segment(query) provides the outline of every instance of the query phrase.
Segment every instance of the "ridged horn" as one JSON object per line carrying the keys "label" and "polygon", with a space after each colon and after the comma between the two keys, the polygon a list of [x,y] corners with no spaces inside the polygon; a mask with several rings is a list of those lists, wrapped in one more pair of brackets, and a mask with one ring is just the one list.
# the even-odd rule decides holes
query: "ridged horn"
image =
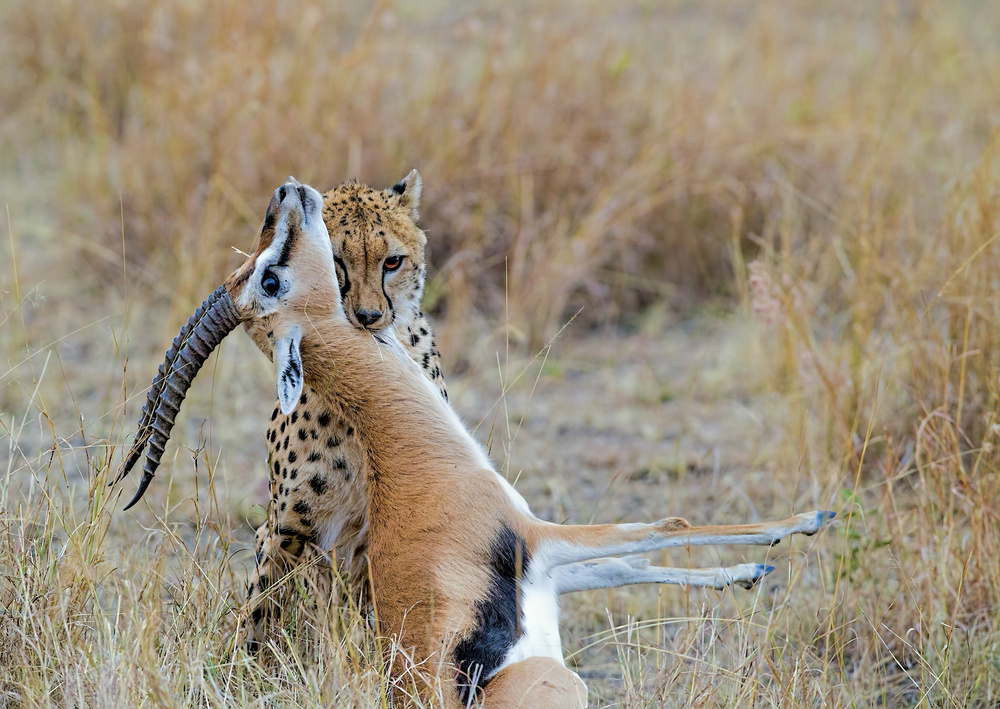
{"label": "ridged horn", "polygon": [[200,305],[172,342],[147,394],[147,399],[140,418],[136,437],[115,481],[111,485],[121,481],[138,461],[148,442],[149,446],[143,470],[143,476],[136,494],[123,510],[128,510],[141,499],[157,469],[181,404],[192,381],[211,353],[240,322],[238,312],[225,286],[220,286]]}

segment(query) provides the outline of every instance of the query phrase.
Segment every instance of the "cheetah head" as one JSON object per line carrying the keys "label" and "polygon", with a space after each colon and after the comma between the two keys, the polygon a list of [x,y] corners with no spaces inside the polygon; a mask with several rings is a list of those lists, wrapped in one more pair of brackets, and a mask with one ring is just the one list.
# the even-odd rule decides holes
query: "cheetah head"
{"label": "cheetah head", "polygon": [[344,310],[352,325],[372,331],[382,331],[400,321],[410,323],[419,312],[426,271],[425,260],[426,235],[416,224],[422,182],[418,172],[414,170],[390,188],[377,190],[353,181],[342,184],[324,195],[323,217],[330,236]]}

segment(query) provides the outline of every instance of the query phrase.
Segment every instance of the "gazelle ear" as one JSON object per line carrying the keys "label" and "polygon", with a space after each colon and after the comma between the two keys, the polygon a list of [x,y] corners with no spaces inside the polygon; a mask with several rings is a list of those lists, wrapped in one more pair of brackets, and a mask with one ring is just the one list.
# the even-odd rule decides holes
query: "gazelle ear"
{"label": "gazelle ear", "polygon": [[412,219],[416,222],[419,217],[418,209],[422,188],[422,180],[418,171],[414,168],[402,179],[386,191],[401,207],[409,207]]}
{"label": "gazelle ear", "polygon": [[300,398],[304,382],[302,361],[300,352],[301,330],[296,326],[290,335],[279,339],[275,346],[275,358],[277,381],[277,392],[282,413],[287,416],[292,413]]}

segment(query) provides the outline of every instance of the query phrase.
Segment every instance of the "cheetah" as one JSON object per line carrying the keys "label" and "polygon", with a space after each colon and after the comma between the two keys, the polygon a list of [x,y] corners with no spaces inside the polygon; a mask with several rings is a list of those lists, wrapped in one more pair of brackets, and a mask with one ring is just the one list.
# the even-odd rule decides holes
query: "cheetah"
{"label": "cheetah", "polygon": [[[366,454],[354,430],[340,411],[332,410],[313,389],[304,392],[294,413],[285,417],[276,402],[266,433],[271,495],[265,522],[255,531],[256,567],[249,580],[247,612],[252,626],[244,628],[249,649],[255,650],[267,634],[266,619],[280,620],[282,604],[281,588],[269,588],[298,563],[319,567],[309,578],[326,592],[330,589],[328,554],[333,558],[355,600],[363,607],[368,604],[366,554],[368,531],[363,468]],[[323,218],[330,237],[343,307],[349,323],[374,335],[390,330],[447,402],[448,397],[432,327],[420,307],[426,278],[425,234],[417,225],[422,180],[417,170],[413,170],[390,188],[381,191],[351,180],[328,191],[323,197]],[[271,345],[258,342],[265,352]]]}

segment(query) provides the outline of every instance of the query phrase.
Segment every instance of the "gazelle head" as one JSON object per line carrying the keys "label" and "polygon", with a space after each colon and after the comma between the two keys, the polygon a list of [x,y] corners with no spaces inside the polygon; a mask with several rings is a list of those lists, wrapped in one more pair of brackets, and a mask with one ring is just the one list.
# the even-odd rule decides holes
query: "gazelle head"
{"label": "gazelle head", "polygon": [[316,190],[291,178],[273,194],[262,228],[257,249],[194,313],[174,340],[150,388],[133,445],[115,482],[125,477],[149,445],[139,489],[126,510],[141,498],[155,473],[184,396],[202,365],[220,342],[242,322],[260,348],[271,355],[276,365],[278,396],[283,413],[291,413],[300,397],[304,381],[301,351],[302,336],[312,330],[315,321],[343,315],[330,241],[322,216],[322,197]]}

